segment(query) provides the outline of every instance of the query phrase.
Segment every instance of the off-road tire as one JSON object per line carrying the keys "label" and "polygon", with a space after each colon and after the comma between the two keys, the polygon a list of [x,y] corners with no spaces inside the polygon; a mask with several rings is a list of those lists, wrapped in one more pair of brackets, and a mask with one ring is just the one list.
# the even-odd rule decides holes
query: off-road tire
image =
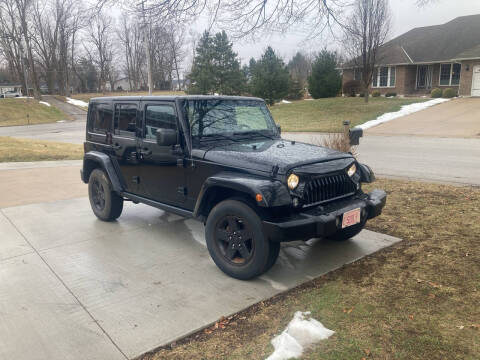
{"label": "off-road tire", "polygon": [[[105,172],[101,169],[96,168],[91,172],[89,179],[88,188],[90,204],[95,215],[102,221],[112,221],[116,219],[121,215],[123,208],[123,198],[115,192],[113,191],[111,183]],[[100,193],[103,193],[103,200],[97,198],[102,196]]]}
{"label": "off-road tire", "polygon": [[268,271],[273,267],[277,260],[280,252],[281,244],[280,242],[270,242],[270,247],[271,247],[268,261],[265,269],[264,272]]}
{"label": "off-road tire", "polygon": [[336,241],[345,241],[350,239],[360,233],[363,229],[365,225],[366,221],[363,221],[358,224],[339,230],[335,233],[326,237],[328,239]]}
{"label": "off-road tire", "polygon": [[[208,251],[216,265],[225,273],[230,276],[242,280],[248,280],[263,274],[267,269],[273,265],[278,255],[278,249],[268,240],[263,231],[261,219],[258,215],[247,203],[236,200],[225,200],[216,205],[211,211],[207,219],[205,232]],[[240,249],[232,251],[239,256],[232,255],[233,259],[228,256],[230,250],[230,246],[236,243],[237,249],[242,242],[242,235],[245,242],[243,246],[250,244],[249,248],[250,252],[246,260]],[[229,243],[228,234],[233,236],[235,228],[237,229],[237,238]],[[236,225],[230,228],[230,222],[233,218]],[[222,240],[223,235],[227,237],[226,241]],[[225,229],[222,228],[223,224],[227,224]],[[245,262],[236,262],[239,259]],[[243,236],[247,233],[251,235]]]}

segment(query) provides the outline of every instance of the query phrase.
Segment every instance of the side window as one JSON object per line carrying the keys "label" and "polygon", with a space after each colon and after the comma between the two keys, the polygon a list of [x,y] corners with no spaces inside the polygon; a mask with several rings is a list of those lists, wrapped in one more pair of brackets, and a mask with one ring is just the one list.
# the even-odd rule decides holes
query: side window
{"label": "side window", "polygon": [[135,137],[136,124],[137,112],[137,104],[115,104],[114,130],[114,134],[124,136]]}
{"label": "side window", "polygon": [[89,113],[88,128],[90,132],[100,133],[104,133],[111,130],[112,122],[112,110],[110,104],[95,103],[91,103]]}
{"label": "side window", "polygon": [[167,129],[177,129],[177,125],[175,111],[174,107],[170,105],[163,105],[147,105],[145,109],[145,138],[149,140],[156,140],[156,133],[158,128]]}

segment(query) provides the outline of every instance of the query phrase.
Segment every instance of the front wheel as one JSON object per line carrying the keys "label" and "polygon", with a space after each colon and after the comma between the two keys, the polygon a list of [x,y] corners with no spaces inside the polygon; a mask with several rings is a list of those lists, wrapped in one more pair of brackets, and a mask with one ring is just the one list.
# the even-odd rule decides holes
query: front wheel
{"label": "front wheel", "polygon": [[94,169],[90,175],[88,186],[89,198],[92,209],[95,215],[100,219],[104,221],[112,221],[116,219],[121,215],[123,208],[123,198],[116,193],[112,189],[111,183],[104,171],[100,169]]}
{"label": "front wheel", "polygon": [[255,211],[249,206],[241,201],[233,200],[227,200],[220,203],[213,208],[208,217],[206,224],[206,241],[208,250],[215,263],[223,272],[232,277],[243,280],[247,280],[260,275],[266,271],[272,266],[278,255],[278,249],[268,239],[263,232],[261,220]]}

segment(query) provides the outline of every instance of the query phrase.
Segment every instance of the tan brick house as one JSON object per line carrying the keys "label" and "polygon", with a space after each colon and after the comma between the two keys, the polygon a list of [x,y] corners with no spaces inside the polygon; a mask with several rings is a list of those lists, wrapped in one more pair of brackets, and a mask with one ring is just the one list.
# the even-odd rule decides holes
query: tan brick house
{"label": "tan brick house", "polygon": [[[377,62],[378,66],[374,74],[372,84],[372,91],[379,90],[382,94],[395,93],[399,95],[418,95],[430,93],[433,88],[454,88],[460,96],[480,96],[480,15],[459,17],[445,24],[414,29],[390,41],[381,47]],[[352,80],[360,80],[361,72],[352,65],[346,64],[343,68],[343,83]]]}

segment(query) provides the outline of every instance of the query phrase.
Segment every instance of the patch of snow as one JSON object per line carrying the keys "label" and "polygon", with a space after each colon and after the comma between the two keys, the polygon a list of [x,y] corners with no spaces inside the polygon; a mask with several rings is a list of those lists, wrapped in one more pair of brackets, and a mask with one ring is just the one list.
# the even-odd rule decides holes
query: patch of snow
{"label": "patch of snow", "polygon": [[59,123],[64,123],[67,121],[65,120],[60,120],[55,122]]}
{"label": "patch of snow", "polygon": [[313,101],[315,99],[311,98],[307,98],[303,100],[309,101]]}
{"label": "patch of snow", "polygon": [[420,103],[416,103],[402,106],[400,110],[396,112],[385,113],[374,120],[367,121],[366,123],[356,126],[364,130],[365,130],[370,128],[381,124],[398,118],[404,116],[423,110],[427,108],[450,100],[451,99],[447,99],[437,98],[439,99],[434,99],[424,102]]}
{"label": "patch of snow", "polygon": [[282,103],[286,104],[290,104],[291,102],[287,100],[282,100]]}
{"label": "patch of snow", "polygon": [[287,360],[293,358],[297,358],[301,356],[305,348],[307,348],[313,344],[326,339],[333,335],[334,331],[327,329],[318,321],[310,317],[309,318],[310,312],[303,312],[297,311],[285,330],[279,335],[274,338],[271,342],[275,350],[266,360]]}
{"label": "patch of snow", "polygon": [[52,105],[47,102],[41,101],[39,101],[39,103],[45,105],[49,107]]}
{"label": "patch of snow", "polygon": [[77,106],[84,107],[88,107],[88,103],[84,102],[84,101],[71,98],[67,97],[66,98],[67,103]]}
{"label": "patch of snow", "polygon": [[33,99],[33,97],[21,96],[17,97],[13,97],[13,99]]}

